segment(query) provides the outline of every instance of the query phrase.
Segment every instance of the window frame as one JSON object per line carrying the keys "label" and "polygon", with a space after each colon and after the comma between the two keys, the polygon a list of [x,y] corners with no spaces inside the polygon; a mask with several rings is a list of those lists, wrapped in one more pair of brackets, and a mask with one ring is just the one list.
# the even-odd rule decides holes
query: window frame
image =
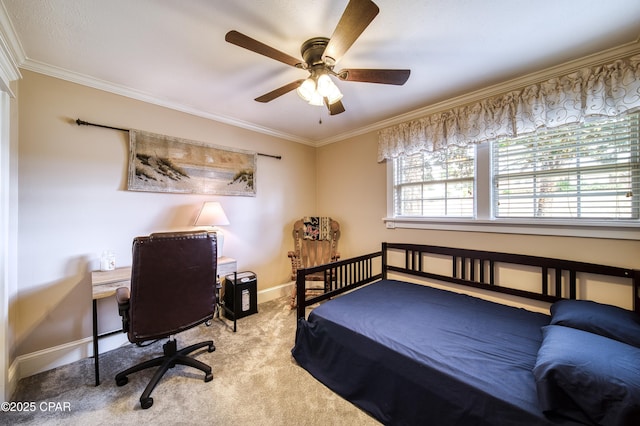
{"label": "window frame", "polygon": [[475,214],[474,218],[396,216],[394,202],[394,161],[387,160],[387,215],[383,220],[387,229],[401,228],[442,230],[472,232],[486,232],[516,234],[583,237],[631,240],[640,239],[640,220],[620,220],[558,219],[546,218],[542,219],[528,218],[496,218],[493,214],[493,201],[492,197],[493,185],[491,147],[489,143],[483,143],[476,146],[475,175]]}
{"label": "window frame", "polygon": [[[402,191],[402,188],[414,186],[422,186],[424,192],[424,187],[436,187],[442,184],[442,198],[431,198],[423,192],[423,197],[419,199],[405,200],[408,202],[412,201],[414,202],[418,201],[422,203],[421,209],[424,209],[424,203],[430,200],[435,202],[439,200],[442,204],[441,209],[447,211],[456,209],[455,200],[471,200],[471,205],[470,214],[464,215],[447,214],[439,216],[423,216],[433,218],[439,217],[446,218],[461,218],[470,219],[476,217],[476,163],[475,146],[471,147],[461,148],[454,147],[452,148],[464,150],[471,148],[474,152],[470,162],[473,169],[473,174],[468,177],[450,177],[438,179],[423,179],[419,182],[403,182],[396,185],[395,180],[396,175],[394,174],[394,213],[397,206],[395,205],[398,201],[398,191]],[[472,192],[471,197],[466,197],[458,198],[450,196],[449,186],[455,186],[457,182],[471,182]],[[440,164],[445,174],[449,174],[449,169],[454,168],[456,161],[449,162]],[[423,173],[427,167],[423,162],[420,168]],[[412,155],[428,155],[428,153],[418,153]],[[422,216],[406,216],[409,217],[424,217]],[[396,171],[394,163],[394,172],[398,172]]]}
{"label": "window frame", "polygon": [[[491,169],[494,174],[491,197],[494,217],[510,217],[536,221],[554,219],[585,221],[640,221],[640,197],[629,197],[629,193],[640,194],[640,171],[639,167],[640,147],[640,113],[633,113],[623,117],[591,119],[579,124],[573,124],[552,129],[544,129],[538,134],[521,136],[517,138],[501,138],[491,143],[492,155]],[[628,179],[625,186],[609,187],[613,175],[618,179]],[[523,215],[528,209],[538,209],[537,200],[547,200],[542,211],[531,211]],[[545,182],[553,182],[545,192]],[[606,191],[601,187],[605,178]],[[623,159],[620,155],[629,156]]]}

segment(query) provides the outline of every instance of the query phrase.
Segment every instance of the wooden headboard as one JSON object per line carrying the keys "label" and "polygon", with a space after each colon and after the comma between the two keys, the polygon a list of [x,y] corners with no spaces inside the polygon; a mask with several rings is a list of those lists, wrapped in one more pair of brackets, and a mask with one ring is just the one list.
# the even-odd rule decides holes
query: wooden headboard
{"label": "wooden headboard", "polygon": [[[564,298],[577,299],[577,278],[579,274],[590,274],[631,279],[633,287],[633,307],[636,312],[640,312],[640,271],[631,269],[567,260],[535,256],[476,250],[413,244],[383,243],[383,280],[388,271],[393,271],[502,293],[549,302],[553,302]],[[537,291],[520,290],[504,284],[496,284],[497,268],[506,265],[531,266],[539,271],[539,287]],[[427,272],[427,255],[442,255],[450,258],[452,268],[449,275]],[[389,251],[402,251],[404,255],[404,266],[391,266],[388,261]]]}
{"label": "wooden headboard", "polygon": [[[306,307],[379,279],[386,279],[389,272],[393,272],[462,285],[551,303],[564,298],[575,299],[578,295],[577,285],[579,276],[583,274],[592,274],[605,277],[615,277],[629,279],[633,288],[632,305],[634,310],[640,314],[640,270],[536,256],[425,245],[397,243],[382,243],[383,250],[357,257],[297,271],[297,300],[303,302],[297,304],[297,318],[304,318]],[[528,267],[539,275],[539,287],[534,290],[523,290],[498,281],[496,277],[504,266]],[[305,300],[305,275],[323,273],[325,278],[325,293]],[[445,273],[432,271],[429,267],[434,256],[445,259],[451,269]]]}

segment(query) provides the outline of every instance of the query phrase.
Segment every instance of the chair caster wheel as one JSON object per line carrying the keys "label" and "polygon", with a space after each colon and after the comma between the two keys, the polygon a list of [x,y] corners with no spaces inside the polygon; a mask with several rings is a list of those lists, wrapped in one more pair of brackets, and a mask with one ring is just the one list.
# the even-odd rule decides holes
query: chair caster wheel
{"label": "chair caster wheel", "polygon": [[204,381],[207,382],[212,381],[213,379],[213,374],[211,373],[206,373]]}
{"label": "chair caster wheel", "polygon": [[213,345],[209,345],[208,350],[208,352],[214,352],[216,349],[217,348]]}
{"label": "chair caster wheel", "polygon": [[208,327],[212,325],[212,321],[210,320],[209,320],[205,322],[205,325]]}
{"label": "chair caster wheel", "polygon": [[147,397],[149,398],[141,398],[140,401],[142,409],[146,409],[150,408],[153,404],[153,398],[151,397]]}
{"label": "chair caster wheel", "polygon": [[128,382],[128,378],[125,376],[121,377],[116,377],[116,382],[117,386],[123,386],[127,384]]}

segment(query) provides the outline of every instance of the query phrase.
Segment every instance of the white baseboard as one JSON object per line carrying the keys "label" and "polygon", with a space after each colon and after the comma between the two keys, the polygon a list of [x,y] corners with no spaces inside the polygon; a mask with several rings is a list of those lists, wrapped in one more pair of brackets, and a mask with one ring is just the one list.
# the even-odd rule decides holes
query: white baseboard
{"label": "white baseboard", "polygon": [[278,286],[273,287],[263,290],[259,291],[257,295],[258,300],[258,304],[277,299],[286,296],[290,296],[292,292],[295,282],[291,282],[285,283]]}
{"label": "white baseboard", "polygon": [[6,400],[8,401],[14,394],[20,377],[18,373],[18,361],[19,360],[15,359],[8,369],[7,374],[7,389],[5,389]]}
{"label": "white baseboard", "polygon": [[[23,355],[17,357],[17,372],[20,378],[27,377],[45,371],[68,364],[93,355],[92,344],[93,340],[91,336],[83,339]],[[113,347],[107,348],[106,342],[108,338],[100,339],[100,353],[114,348]],[[116,337],[123,337],[126,342],[126,336],[122,335]]]}
{"label": "white baseboard", "polygon": [[[93,355],[92,336],[76,341],[27,354],[18,356],[9,368],[8,376],[10,391],[8,395],[12,395],[20,379],[83,359]],[[259,291],[257,295],[258,304],[266,302],[290,295],[294,284],[292,281],[284,284]],[[128,343],[126,335],[122,333],[101,338],[99,344],[99,353],[106,352]]]}
{"label": "white baseboard", "polygon": [[89,356],[89,352],[84,348],[91,345],[92,339],[89,337],[77,341],[42,350],[19,356],[16,359],[17,367],[16,369],[19,379],[44,371],[58,367],[83,358]]}

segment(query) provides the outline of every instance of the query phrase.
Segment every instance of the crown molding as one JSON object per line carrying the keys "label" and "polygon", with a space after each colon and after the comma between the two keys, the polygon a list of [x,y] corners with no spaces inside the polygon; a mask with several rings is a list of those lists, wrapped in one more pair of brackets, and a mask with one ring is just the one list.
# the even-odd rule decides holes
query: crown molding
{"label": "crown molding", "polygon": [[586,66],[594,66],[640,53],[640,37],[634,41],[623,45],[510,80],[433,104],[350,131],[319,140],[312,140],[223,115],[209,113],[193,107],[158,98],[144,92],[49,65],[27,58],[4,7],[0,1],[0,57],[0,88],[13,95],[9,87],[9,82],[22,78],[20,68],[100,90],[134,99],[263,134],[315,147],[323,146],[368,133],[378,131],[388,127],[501,94],[562,75],[570,73]]}
{"label": "crown molding", "polygon": [[313,142],[309,140],[301,138],[297,136],[222,115],[207,112],[188,106],[155,97],[147,93],[124,86],[98,79],[82,74],[73,72],[36,61],[27,58],[20,66],[20,68],[53,77],[74,83],[130,98],[152,104],[230,125],[275,137],[313,146]]}
{"label": "crown molding", "polygon": [[322,142],[331,143],[368,132],[377,131],[388,127],[424,117],[428,115],[444,111],[522,88],[528,85],[539,83],[547,80],[574,72],[588,66],[596,66],[634,55],[640,54],[640,36],[635,41],[613,48],[542,70],[519,77],[478,90],[452,98],[378,122],[371,126],[354,131],[339,139],[340,135]]}
{"label": "crown molding", "polygon": [[5,8],[4,4],[0,1],[0,89],[8,92],[14,98],[9,86],[10,81],[21,79],[20,68],[74,83],[134,99],[230,125],[282,139],[313,146],[313,141],[241,120],[221,115],[209,113],[195,108],[155,97],[147,93],[124,86],[112,83],[49,65],[27,58],[20,41]]}
{"label": "crown molding", "polygon": [[0,90],[6,91],[10,96],[15,97],[9,86],[11,81],[21,79],[20,68],[85,86],[152,104],[241,128],[263,134],[311,146],[315,146],[314,142],[310,140],[245,121],[207,112],[185,105],[158,98],[147,93],[124,86],[115,84],[33,60],[27,57],[20,41],[5,8],[4,4],[0,1]]}
{"label": "crown molding", "polygon": [[0,3],[0,90],[7,92],[12,97],[16,97],[9,86],[11,82],[22,78],[18,65],[20,60],[24,58],[24,52],[11,22],[5,9],[4,4]]}

